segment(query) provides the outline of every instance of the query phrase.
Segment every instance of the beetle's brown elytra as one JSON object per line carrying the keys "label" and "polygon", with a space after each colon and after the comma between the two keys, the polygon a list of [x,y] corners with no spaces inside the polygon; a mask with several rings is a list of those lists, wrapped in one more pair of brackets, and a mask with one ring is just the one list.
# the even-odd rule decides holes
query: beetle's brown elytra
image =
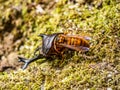
{"label": "beetle's brown elytra", "polygon": [[70,35],[62,33],[56,33],[49,35],[42,34],[38,35],[42,37],[42,46],[37,48],[35,51],[35,52],[37,51],[41,52],[38,55],[33,58],[27,60],[27,59],[21,57],[17,57],[20,59],[18,60],[25,63],[23,67],[21,68],[25,69],[29,64],[30,63],[38,59],[46,57],[46,58],[48,57],[52,57],[52,55],[56,55],[56,56],[60,55],[62,56],[65,51],[65,50],[69,50],[82,51],[88,51],[90,46],[89,43],[90,37],[84,36],[74,35]]}

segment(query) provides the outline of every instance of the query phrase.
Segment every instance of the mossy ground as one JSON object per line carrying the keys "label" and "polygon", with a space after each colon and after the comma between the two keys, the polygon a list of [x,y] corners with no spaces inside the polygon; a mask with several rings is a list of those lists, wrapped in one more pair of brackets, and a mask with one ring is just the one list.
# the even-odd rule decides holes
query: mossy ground
{"label": "mossy ground", "polygon": [[[16,36],[16,38],[22,38],[23,42],[17,49],[18,52],[28,58],[33,57],[33,52],[37,46],[41,45],[41,38],[37,36],[40,33],[50,34],[58,32],[62,32],[68,30],[69,30],[76,34],[82,35],[82,34],[90,36],[93,39],[89,42],[91,43],[90,51],[86,53],[79,53],[75,52],[72,58],[68,59],[65,59],[62,65],[59,65],[59,59],[51,60],[53,61],[48,61],[41,63],[44,59],[41,59],[29,65],[29,67],[24,71],[20,69],[16,71],[12,71],[8,73],[6,72],[0,72],[0,89],[3,90],[61,90],[106,90],[107,88],[115,90],[119,90],[120,88],[120,30],[120,4],[119,0],[93,0],[85,1],[87,0],[75,1],[59,0],[58,2],[47,0],[40,1],[36,0],[33,3],[32,0],[25,1],[21,0],[14,1],[14,0],[5,1],[1,0],[0,2],[1,6],[0,11],[0,32],[10,32]],[[36,11],[40,4],[44,11]]]}

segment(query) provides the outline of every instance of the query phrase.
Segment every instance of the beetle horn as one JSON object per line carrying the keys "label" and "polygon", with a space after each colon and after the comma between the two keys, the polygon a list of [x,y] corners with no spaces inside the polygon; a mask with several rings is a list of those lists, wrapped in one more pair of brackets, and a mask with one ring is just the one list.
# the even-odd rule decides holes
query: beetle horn
{"label": "beetle horn", "polygon": [[44,34],[39,34],[38,36],[43,37],[47,36]]}
{"label": "beetle horn", "polygon": [[18,59],[19,62],[24,62],[24,64],[22,68],[23,70],[27,68],[27,67],[30,63],[39,59],[43,58],[45,57],[41,54],[38,55],[32,58],[28,59],[22,57],[18,57],[19,61]]}

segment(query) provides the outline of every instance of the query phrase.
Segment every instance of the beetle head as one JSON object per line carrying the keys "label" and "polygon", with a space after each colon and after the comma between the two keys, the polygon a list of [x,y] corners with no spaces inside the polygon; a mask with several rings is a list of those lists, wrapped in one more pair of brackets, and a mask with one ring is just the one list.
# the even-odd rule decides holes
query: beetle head
{"label": "beetle head", "polygon": [[55,33],[57,34],[46,35],[44,34],[39,34],[40,37],[42,37],[42,53],[45,55],[47,55],[53,45],[53,42],[55,38],[59,33]]}

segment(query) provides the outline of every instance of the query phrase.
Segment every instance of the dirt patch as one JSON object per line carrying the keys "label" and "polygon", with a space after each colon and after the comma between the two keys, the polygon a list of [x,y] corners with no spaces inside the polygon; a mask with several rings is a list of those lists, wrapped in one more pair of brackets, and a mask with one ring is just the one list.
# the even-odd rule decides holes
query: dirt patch
{"label": "dirt patch", "polygon": [[10,70],[11,69],[15,69],[13,70],[20,68],[20,66],[23,64],[19,62],[18,61],[17,55],[18,56],[17,52],[11,52],[10,55],[9,53],[7,57],[3,56],[2,55],[2,59],[0,65],[0,71],[4,71],[8,69]]}
{"label": "dirt patch", "polygon": [[2,36],[0,38],[1,38],[0,51],[0,71],[3,71],[9,68],[13,69],[17,69],[20,65],[21,64],[16,61],[18,60],[17,57],[18,56],[17,51],[19,46],[22,42],[21,39],[15,40],[15,36],[12,34],[7,32]]}

